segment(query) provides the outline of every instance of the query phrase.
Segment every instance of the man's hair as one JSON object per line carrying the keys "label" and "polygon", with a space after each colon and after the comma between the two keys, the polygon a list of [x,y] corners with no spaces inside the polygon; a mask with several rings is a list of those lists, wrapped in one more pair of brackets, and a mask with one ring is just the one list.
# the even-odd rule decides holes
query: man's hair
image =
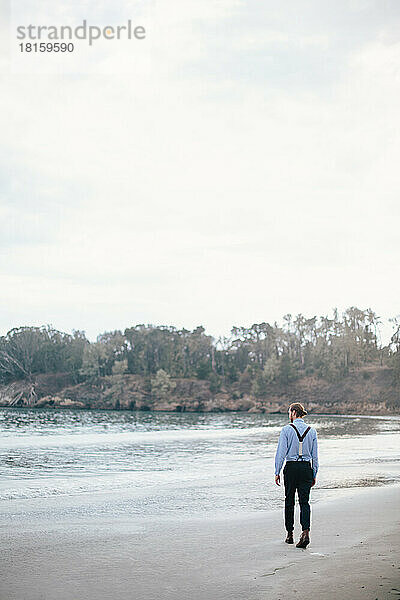
{"label": "man's hair", "polygon": [[292,403],[289,407],[289,409],[295,411],[298,417],[301,417],[307,414],[307,411],[305,410],[303,405],[299,403]]}

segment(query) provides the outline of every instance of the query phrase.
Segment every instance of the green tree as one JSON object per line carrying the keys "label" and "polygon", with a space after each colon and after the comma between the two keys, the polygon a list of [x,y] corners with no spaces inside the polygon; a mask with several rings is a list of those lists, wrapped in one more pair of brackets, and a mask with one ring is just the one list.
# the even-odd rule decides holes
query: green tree
{"label": "green tree", "polygon": [[151,379],[151,392],[153,396],[158,400],[165,401],[169,399],[172,393],[176,386],[175,382],[172,381],[170,375],[163,370],[164,369],[159,369],[156,374],[154,378]]}
{"label": "green tree", "polygon": [[106,367],[108,358],[107,354],[107,350],[104,344],[98,342],[90,344],[89,342],[85,347],[83,355],[82,366],[79,373],[85,378],[92,378],[106,375]]}
{"label": "green tree", "polygon": [[266,362],[263,370],[264,380],[267,383],[273,383],[279,377],[280,369],[280,363],[279,359],[275,356],[271,356]]}
{"label": "green tree", "polygon": [[282,356],[279,367],[279,372],[278,376],[279,382],[285,385],[291,382],[296,378],[296,374],[293,367],[292,362],[289,356],[286,354]]}
{"label": "green tree", "polygon": [[113,366],[112,369],[112,375],[122,375],[126,373],[127,373],[128,367],[128,363],[127,359],[124,360],[116,361]]}
{"label": "green tree", "polygon": [[251,394],[257,398],[263,398],[265,395],[266,388],[266,383],[263,371],[259,370],[258,370],[255,375],[252,385],[251,390]]}

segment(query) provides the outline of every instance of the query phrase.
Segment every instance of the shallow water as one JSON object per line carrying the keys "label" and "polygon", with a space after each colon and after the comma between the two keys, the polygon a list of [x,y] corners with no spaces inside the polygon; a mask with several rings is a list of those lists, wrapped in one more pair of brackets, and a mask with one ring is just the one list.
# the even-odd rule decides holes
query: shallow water
{"label": "shallow water", "polygon": [[[161,413],[145,412],[0,409],[0,509],[9,506],[9,501],[36,499],[48,506],[57,498],[70,499],[69,506],[91,506],[90,510],[103,514],[110,512],[148,517],[170,515],[183,517],[209,514],[248,513],[282,506],[283,484],[280,488],[274,484],[274,458],[280,430],[288,421],[286,415],[269,415],[238,413]],[[400,417],[333,416],[311,415],[304,419],[318,431],[320,468],[316,485],[312,490],[312,499],[318,500],[349,488],[390,484],[400,482]],[[93,505],[90,500],[101,496],[102,500]]]}

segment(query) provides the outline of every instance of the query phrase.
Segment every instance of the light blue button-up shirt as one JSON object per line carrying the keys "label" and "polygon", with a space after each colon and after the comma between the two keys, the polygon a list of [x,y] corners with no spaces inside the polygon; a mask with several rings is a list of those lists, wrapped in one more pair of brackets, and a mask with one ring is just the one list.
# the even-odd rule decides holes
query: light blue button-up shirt
{"label": "light blue button-up shirt", "polygon": [[[299,456],[299,440],[294,429],[288,423],[281,431],[275,458],[275,475],[279,475],[284,461],[296,461]],[[318,452],[317,433],[315,428],[311,427],[304,439],[302,449],[303,460],[312,461],[313,475],[315,479],[319,467],[318,460]],[[301,436],[308,426],[302,418],[296,418],[293,423]]]}

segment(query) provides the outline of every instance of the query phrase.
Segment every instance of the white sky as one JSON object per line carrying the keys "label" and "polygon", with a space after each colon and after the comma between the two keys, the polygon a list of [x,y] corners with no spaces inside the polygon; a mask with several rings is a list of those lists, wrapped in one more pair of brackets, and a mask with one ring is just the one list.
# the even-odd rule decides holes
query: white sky
{"label": "white sky", "polygon": [[[17,0],[3,15],[2,33],[8,35],[9,51],[0,61],[0,253],[0,335],[15,326],[50,324],[61,330],[84,329],[91,340],[100,332],[146,323],[192,328],[202,324],[211,335],[228,334],[232,326],[280,320],[285,313],[319,315],[354,305],[375,310],[384,320],[383,339],[389,340],[391,329],[387,319],[400,313],[399,167],[400,149],[400,3],[396,0],[281,0],[234,0],[82,1],[62,5],[51,0]],[[16,25],[81,24],[82,20],[101,25],[124,24],[128,18],[147,29],[146,41],[99,41],[90,48],[80,41],[72,55],[20,54],[15,33]]]}

